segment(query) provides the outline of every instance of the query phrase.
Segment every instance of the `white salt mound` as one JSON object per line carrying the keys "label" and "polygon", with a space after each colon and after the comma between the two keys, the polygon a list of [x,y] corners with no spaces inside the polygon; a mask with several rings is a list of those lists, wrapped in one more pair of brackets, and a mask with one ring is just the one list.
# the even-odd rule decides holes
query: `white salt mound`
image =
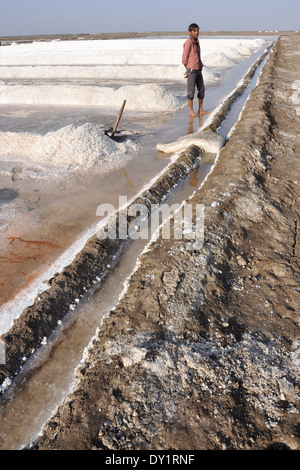
{"label": "white salt mound", "polygon": [[109,169],[115,168],[122,161],[126,160],[125,154],[131,151],[136,151],[140,145],[128,139],[123,142],[117,142],[109,138],[100,127],[88,123],[78,127],[70,125],[44,135],[20,132],[0,132],[0,158],[7,157],[14,159],[27,159],[34,162],[56,167],[81,167],[90,168],[96,165]]}
{"label": "white salt mound", "polygon": [[210,153],[218,153],[220,149],[224,146],[225,142],[224,138],[215,132],[211,131],[198,131],[196,132],[182,137],[171,143],[165,144],[157,144],[156,149],[162,152],[168,153],[181,152],[186,150],[189,146],[194,145],[198,146],[200,148],[205,152]]}
{"label": "white salt mound", "polygon": [[19,85],[21,84],[2,87],[4,91],[2,94],[0,86],[0,104],[50,105],[57,106],[68,106],[72,105],[81,106],[114,107],[119,108],[125,98],[126,102],[126,109],[131,111],[154,112],[176,111],[180,109],[186,104],[173,93],[166,90],[164,86],[152,83],[137,85],[132,85],[122,86],[117,89],[110,87],[98,86],[94,84],[90,86],[86,85],[76,85],[68,83],[64,84],[33,84]]}

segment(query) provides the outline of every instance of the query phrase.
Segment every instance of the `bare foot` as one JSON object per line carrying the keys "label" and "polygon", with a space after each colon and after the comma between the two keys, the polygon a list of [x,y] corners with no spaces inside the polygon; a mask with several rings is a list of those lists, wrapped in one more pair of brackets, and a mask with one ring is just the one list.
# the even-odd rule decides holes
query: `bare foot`
{"label": "bare foot", "polygon": [[189,115],[191,117],[198,117],[198,114],[193,113],[195,112],[190,112]]}
{"label": "bare foot", "polygon": [[199,115],[204,114],[210,114],[210,112],[203,110],[199,110]]}

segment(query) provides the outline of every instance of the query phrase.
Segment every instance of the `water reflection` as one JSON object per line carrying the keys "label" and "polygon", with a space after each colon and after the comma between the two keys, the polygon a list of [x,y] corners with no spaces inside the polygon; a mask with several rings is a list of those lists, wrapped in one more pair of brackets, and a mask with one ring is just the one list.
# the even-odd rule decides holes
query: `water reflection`
{"label": "water reflection", "polygon": [[199,185],[199,181],[197,176],[199,169],[199,165],[191,172],[189,182],[190,186],[194,187],[198,187]]}
{"label": "water reflection", "polygon": [[14,190],[13,188],[2,188],[4,189],[0,189],[0,207],[10,202],[19,196],[19,194],[18,190]]}
{"label": "water reflection", "polygon": [[[198,123],[195,117],[189,117],[189,122],[187,135],[191,134],[197,131],[202,126],[203,122],[203,116],[199,116],[198,119]],[[195,131],[194,129],[194,121],[196,121],[196,122],[197,127]]]}
{"label": "water reflection", "polygon": [[[194,131],[194,121],[197,120],[193,117],[189,117],[189,122],[187,135],[191,134],[195,132],[203,125],[202,124],[203,120],[202,116],[199,116],[199,120],[197,125],[198,127],[196,130],[196,131]],[[191,172],[189,182],[190,186],[194,187],[198,187],[199,185],[199,181],[197,175],[199,171],[199,165]]]}

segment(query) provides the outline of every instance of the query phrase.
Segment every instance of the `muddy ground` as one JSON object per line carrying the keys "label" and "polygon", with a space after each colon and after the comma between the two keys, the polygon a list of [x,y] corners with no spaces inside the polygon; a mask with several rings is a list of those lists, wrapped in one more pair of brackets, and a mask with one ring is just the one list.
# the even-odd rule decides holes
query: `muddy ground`
{"label": "muddy ground", "polygon": [[[127,289],[117,305],[106,317],[88,348],[76,373],[73,391],[58,408],[32,449],[81,450],[164,450],[169,449],[230,450],[300,449],[299,387],[300,339],[298,310],[299,300],[299,199],[300,195],[299,136],[299,115],[295,95],[295,84],[300,72],[300,34],[281,34],[262,73],[259,84],[251,95],[229,141],[220,153],[213,170],[202,186],[188,202],[194,207],[198,204],[205,205],[204,244],[188,250],[186,240],[165,239],[160,235],[150,243],[140,258],[137,268],[128,281]],[[68,281],[70,293],[77,276],[69,270],[52,281],[63,289]],[[29,321],[17,337],[5,338],[8,345],[18,338],[17,346],[21,347],[31,326]],[[56,323],[61,314],[59,305],[46,292],[49,309],[57,311]],[[89,267],[79,257],[77,267],[87,279]],[[92,262],[100,248],[95,241],[89,257]],[[191,148],[188,154],[195,155],[199,149]],[[47,317],[46,310],[40,310],[40,315]]]}

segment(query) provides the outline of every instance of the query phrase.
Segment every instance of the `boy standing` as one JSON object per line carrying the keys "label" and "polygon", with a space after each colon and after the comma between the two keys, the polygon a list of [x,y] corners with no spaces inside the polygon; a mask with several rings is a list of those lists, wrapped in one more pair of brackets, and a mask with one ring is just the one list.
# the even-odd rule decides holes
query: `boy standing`
{"label": "boy standing", "polygon": [[[208,112],[203,110],[203,102],[205,91],[204,83],[202,73],[203,64],[201,60],[201,55],[200,46],[198,38],[199,32],[199,26],[193,22],[189,27],[190,38],[185,42],[183,47],[182,62],[186,69],[185,78],[187,78],[187,95],[189,107],[189,116],[194,117],[204,114],[208,114]],[[198,91],[197,97],[199,101],[199,107],[198,114],[195,114],[193,110],[193,103],[195,91],[196,86]]]}

